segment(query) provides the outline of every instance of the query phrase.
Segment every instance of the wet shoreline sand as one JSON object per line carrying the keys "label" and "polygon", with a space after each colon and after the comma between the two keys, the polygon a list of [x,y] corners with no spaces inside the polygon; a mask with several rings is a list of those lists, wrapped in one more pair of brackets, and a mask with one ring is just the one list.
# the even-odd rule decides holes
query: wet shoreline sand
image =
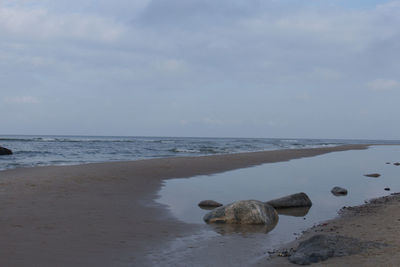
{"label": "wet shoreline sand", "polygon": [[[348,145],[344,146],[307,149],[294,149],[198,157],[170,158],[123,162],[100,163],[72,166],[57,166],[8,170],[0,172],[0,211],[2,215],[0,222],[0,266],[25,266],[29,265],[48,266],[133,266],[169,265],[167,261],[158,257],[158,253],[166,242],[187,236],[196,235],[201,236],[202,227],[177,221],[168,212],[163,205],[154,202],[163,180],[173,178],[184,178],[193,176],[210,174],[268,163],[285,161],[298,158],[315,156],[331,152],[359,149],[366,149],[369,145]],[[236,256],[238,261],[245,250],[237,244],[225,244],[226,249],[237,250]],[[190,261],[182,257],[182,265],[190,265]],[[215,248],[204,248],[205,255]],[[225,257],[221,254],[220,263],[224,263]],[[209,263],[213,265],[219,262]]]}
{"label": "wet shoreline sand", "polygon": [[333,219],[324,222],[303,232],[299,238],[292,242],[277,250],[269,257],[265,257],[253,266],[297,266],[290,263],[286,255],[282,258],[282,253],[296,249],[299,243],[316,235],[341,236],[353,238],[362,242],[376,242],[384,246],[374,247],[365,250],[358,254],[347,256],[330,258],[326,261],[312,264],[312,266],[398,266],[400,262],[400,242],[398,238],[398,234],[400,230],[400,193],[392,193],[391,195],[373,199],[360,206],[348,207],[343,207],[339,212],[339,216]]}

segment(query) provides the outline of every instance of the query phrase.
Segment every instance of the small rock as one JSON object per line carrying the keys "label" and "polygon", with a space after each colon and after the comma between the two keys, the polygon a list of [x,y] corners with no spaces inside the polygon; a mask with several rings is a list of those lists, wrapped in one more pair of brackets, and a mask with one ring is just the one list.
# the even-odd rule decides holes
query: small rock
{"label": "small rock", "polygon": [[203,207],[219,207],[224,205],[220,203],[213,200],[204,200],[199,203],[198,202],[198,206]]}
{"label": "small rock", "polygon": [[12,155],[13,153],[12,151],[6,148],[0,146],[0,155]]}
{"label": "small rock", "polygon": [[387,187],[383,189],[386,191],[390,191],[390,188]]}
{"label": "small rock", "polygon": [[331,193],[336,196],[343,196],[348,194],[348,193],[347,189],[341,187],[335,186],[337,187],[332,188]]}
{"label": "small rock", "polygon": [[386,164],[392,164],[390,162],[386,162]]}
{"label": "small rock", "polygon": [[370,174],[366,174],[363,176],[370,177],[377,178],[381,176],[380,174],[376,173],[372,173]]}
{"label": "small rock", "polygon": [[395,162],[397,163],[393,163],[393,165],[398,166],[400,166],[400,162]]}
{"label": "small rock", "polygon": [[312,203],[308,196],[304,193],[303,192],[295,194],[294,194],[277,199],[271,200],[265,203],[270,205],[275,208],[281,208],[302,207],[308,207],[312,206]]}

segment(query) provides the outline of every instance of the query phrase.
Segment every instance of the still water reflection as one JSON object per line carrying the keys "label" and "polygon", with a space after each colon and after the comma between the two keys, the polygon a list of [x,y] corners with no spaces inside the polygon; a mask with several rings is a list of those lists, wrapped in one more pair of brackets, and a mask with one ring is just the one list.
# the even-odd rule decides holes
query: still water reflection
{"label": "still water reflection", "polygon": [[[279,210],[279,224],[265,236],[273,243],[287,242],[293,239],[293,233],[297,233],[310,227],[319,222],[335,217],[338,210],[345,206],[361,205],[367,199],[381,196],[400,191],[400,167],[387,163],[400,161],[400,146],[373,146],[367,150],[338,152],[331,153],[311,158],[306,158],[236,170],[208,176],[199,176],[187,179],[177,179],[167,180],[159,193],[159,202],[168,206],[173,215],[184,222],[191,223],[204,224],[202,218],[209,211],[201,209],[196,205],[202,200],[211,199],[226,204],[239,200],[253,199],[262,201],[266,201],[299,192],[305,192],[313,202],[313,206],[309,209]],[[240,229],[236,226],[210,226],[210,228],[221,234],[249,229]],[[336,186],[344,187],[348,190],[348,194],[344,196],[335,196],[329,191]],[[364,177],[368,173],[379,173],[383,176],[377,178]],[[388,186],[392,191],[384,191]]]}

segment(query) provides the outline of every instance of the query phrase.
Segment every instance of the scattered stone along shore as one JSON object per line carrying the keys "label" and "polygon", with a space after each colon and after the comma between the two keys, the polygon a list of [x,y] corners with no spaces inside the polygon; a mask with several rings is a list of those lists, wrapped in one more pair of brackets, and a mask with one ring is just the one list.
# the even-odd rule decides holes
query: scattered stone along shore
{"label": "scattered stone along shore", "polygon": [[[266,257],[262,260],[258,262],[255,266],[293,266],[293,263],[304,265],[313,263],[313,266],[398,266],[400,263],[400,241],[397,234],[400,230],[400,193],[394,193],[389,196],[374,199],[363,205],[354,207],[344,207],[339,211],[340,217],[315,226],[308,230],[303,232],[302,236],[284,248],[269,252],[271,257]],[[314,262],[324,261],[320,263]]]}
{"label": "scattered stone along shore", "polygon": [[11,150],[0,146],[0,155],[11,155],[13,154]]}
{"label": "scattered stone along shore", "polygon": [[365,250],[369,248],[380,248],[387,245],[375,242],[364,242],[354,238],[337,235],[318,234],[313,236],[305,241],[301,241],[299,245],[289,258],[289,261],[292,263],[302,265],[307,265],[318,262],[327,260],[328,258],[335,257],[340,257],[347,256],[360,253]]}
{"label": "scattered stone along shore", "polygon": [[341,187],[335,186],[337,187],[332,188],[331,193],[336,196],[340,196],[347,195],[348,193],[347,189]]}

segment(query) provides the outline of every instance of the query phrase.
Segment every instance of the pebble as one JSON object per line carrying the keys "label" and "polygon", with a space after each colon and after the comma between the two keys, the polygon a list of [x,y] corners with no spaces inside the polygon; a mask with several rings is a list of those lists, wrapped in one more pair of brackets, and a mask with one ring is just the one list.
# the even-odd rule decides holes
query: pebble
{"label": "pebble", "polygon": [[363,176],[370,177],[377,178],[381,176],[380,174],[376,173],[372,173],[370,174],[366,174]]}

